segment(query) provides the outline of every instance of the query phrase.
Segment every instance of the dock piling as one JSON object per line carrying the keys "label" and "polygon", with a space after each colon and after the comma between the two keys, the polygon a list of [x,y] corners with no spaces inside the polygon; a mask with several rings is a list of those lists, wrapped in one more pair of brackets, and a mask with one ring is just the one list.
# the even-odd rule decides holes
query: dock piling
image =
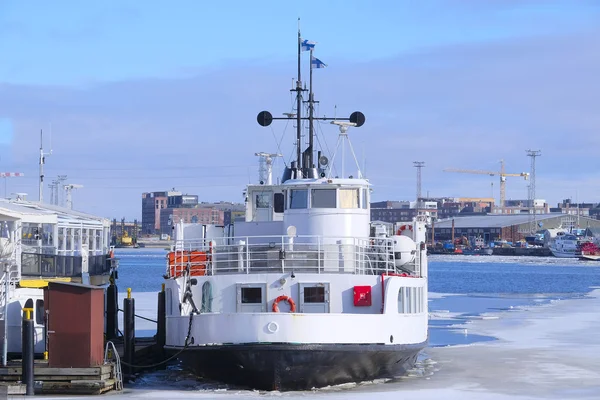
{"label": "dock piling", "polygon": [[22,358],[22,381],[26,387],[26,395],[30,396],[34,396],[34,322],[32,318],[33,312],[33,308],[23,308],[22,333],[22,347],[23,351]]}
{"label": "dock piling", "polygon": [[106,341],[112,341],[118,337],[118,289],[114,282],[111,282],[107,289],[106,294]]}
{"label": "dock piling", "polygon": [[162,358],[164,355],[164,348],[166,341],[166,301],[165,284],[162,284],[162,290],[158,294],[157,319],[157,346]]}
{"label": "dock piling", "polygon": [[131,288],[127,288],[127,296],[124,300],[124,304],[123,308],[124,312],[124,319],[123,323],[124,327],[124,357],[127,364],[125,364],[126,368],[126,376],[133,377],[134,369],[130,365],[134,365],[135,343],[135,299],[131,297]]}

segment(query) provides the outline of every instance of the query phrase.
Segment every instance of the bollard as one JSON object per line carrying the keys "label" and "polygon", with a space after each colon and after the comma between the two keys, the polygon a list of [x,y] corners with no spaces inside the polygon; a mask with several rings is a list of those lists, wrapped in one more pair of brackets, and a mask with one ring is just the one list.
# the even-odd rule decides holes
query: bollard
{"label": "bollard", "polygon": [[[123,308],[124,312],[124,319],[123,323],[124,327],[124,356],[126,363],[131,365],[134,364],[135,345],[135,304],[134,300],[131,296],[131,288],[127,288],[127,298],[124,299],[124,304]],[[126,365],[126,375],[133,376],[134,368]]]}
{"label": "bollard", "polygon": [[109,341],[113,340],[118,337],[118,289],[114,282],[111,282],[107,289],[106,294],[106,305],[107,309],[106,316],[106,340]]}
{"label": "bollard", "polygon": [[164,358],[164,348],[166,341],[166,301],[165,284],[162,284],[162,290],[158,294],[157,319],[157,344],[158,350],[162,358]]}
{"label": "bollard", "polygon": [[26,395],[30,396],[34,396],[34,322],[32,318],[33,312],[33,308],[23,308],[22,333],[22,375],[21,380],[26,386]]}

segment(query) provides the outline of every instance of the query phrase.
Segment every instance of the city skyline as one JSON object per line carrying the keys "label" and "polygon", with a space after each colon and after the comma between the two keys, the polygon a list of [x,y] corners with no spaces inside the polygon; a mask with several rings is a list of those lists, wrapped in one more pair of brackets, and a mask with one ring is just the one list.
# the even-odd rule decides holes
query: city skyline
{"label": "city skyline", "polygon": [[[320,114],[346,116],[359,109],[367,116],[365,126],[348,131],[360,162],[366,158],[366,173],[373,185],[372,201],[415,199],[416,173],[412,161],[423,160],[422,193],[435,197],[490,197],[499,197],[499,178],[442,172],[444,168],[499,170],[502,158],[509,173],[530,172],[526,149],[541,149],[542,155],[537,161],[536,196],[553,205],[568,197],[580,202],[600,202],[600,161],[594,152],[598,145],[600,85],[596,72],[600,64],[599,4],[589,1],[423,1],[418,6],[403,2],[382,1],[374,5],[359,1],[303,2],[302,7],[269,0],[254,4],[239,2],[235,15],[224,5],[181,1],[176,8],[160,2],[151,7],[132,1],[111,1],[84,5],[68,0],[38,5],[34,16],[23,3],[13,0],[0,4],[0,169],[5,172],[24,172],[25,177],[7,178],[8,192],[25,192],[36,201],[40,128],[45,130],[45,151],[54,150],[46,159],[44,197],[50,199],[49,183],[59,175],[68,175],[68,183],[84,185],[72,195],[75,209],[112,218],[140,219],[140,193],[173,188],[208,201],[242,202],[245,184],[258,181],[258,151],[281,152],[289,162],[293,139],[292,128],[279,123],[265,129],[256,124],[256,113],[269,109],[274,115],[290,111],[289,91],[295,71],[297,20],[300,16],[303,37],[317,42],[315,53],[328,67],[313,74]],[[509,177],[506,184],[506,199],[527,199],[527,181]],[[318,135],[332,152],[339,132],[332,126],[319,124]],[[278,178],[283,163],[277,159],[273,175]]]}

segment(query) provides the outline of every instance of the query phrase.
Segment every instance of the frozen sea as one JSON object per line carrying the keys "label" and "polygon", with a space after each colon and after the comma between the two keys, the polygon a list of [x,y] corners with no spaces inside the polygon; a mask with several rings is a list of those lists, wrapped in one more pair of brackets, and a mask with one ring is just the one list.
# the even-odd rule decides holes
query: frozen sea
{"label": "frozen sea", "polygon": [[[531,257],[450,256],[430,256],[429,279],[430,345],[421,355],[417,367],[406,376],[398,379],[355,383],[302,392],[259,392],[196,379],[175,365],[166,370],[143,375],[121,393],[109,394],[109,398],[222,399],[256,399],[273,398],[289,400],[306,399],[324,400],[345,399],[469,399],[488,400],[513,399],[600,399],[600,263],[564,259]],[[118,285],[120,293],[131,287],[136,298],[136,313],[155,319],[156,295],[161,286],[166,251],[155,249],[124,249],[116,252],[121,261]],[[152,322],[136,320],[137,335],[152,335],[156,328]]]}

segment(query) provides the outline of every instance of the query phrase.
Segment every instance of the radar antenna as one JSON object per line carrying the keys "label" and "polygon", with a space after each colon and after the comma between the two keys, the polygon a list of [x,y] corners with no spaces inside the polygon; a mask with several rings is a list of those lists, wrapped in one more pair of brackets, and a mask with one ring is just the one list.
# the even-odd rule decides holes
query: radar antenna
{"label": "radar antenna", "polygon": [[[347,132],[349,127],[354,127],[358,125],[354,122],[350,122],[338,121],[331,121],[331,124],[338,125],[340,131],[336,145],[336,148],[333,155],[332,160],[332,165],[338,152],[341,146],[341,174],[342,178],[345,178],[345,143],[347,140],[350,150],[351,154],[355,162],[357,169],[357,176],[359,179],[362,178],[362,174],[359,163],[348,135]],[[329,178],[332,170],[330,168],[328,178]]]}
{"label": "radar antenna", "polygon": [[272,185],[272,170],[273,158],[278,157],[282,157],[282,154],[276,153],[257,152],[255,155],[260,157],[259,162],[259,180],[261,184]]}

